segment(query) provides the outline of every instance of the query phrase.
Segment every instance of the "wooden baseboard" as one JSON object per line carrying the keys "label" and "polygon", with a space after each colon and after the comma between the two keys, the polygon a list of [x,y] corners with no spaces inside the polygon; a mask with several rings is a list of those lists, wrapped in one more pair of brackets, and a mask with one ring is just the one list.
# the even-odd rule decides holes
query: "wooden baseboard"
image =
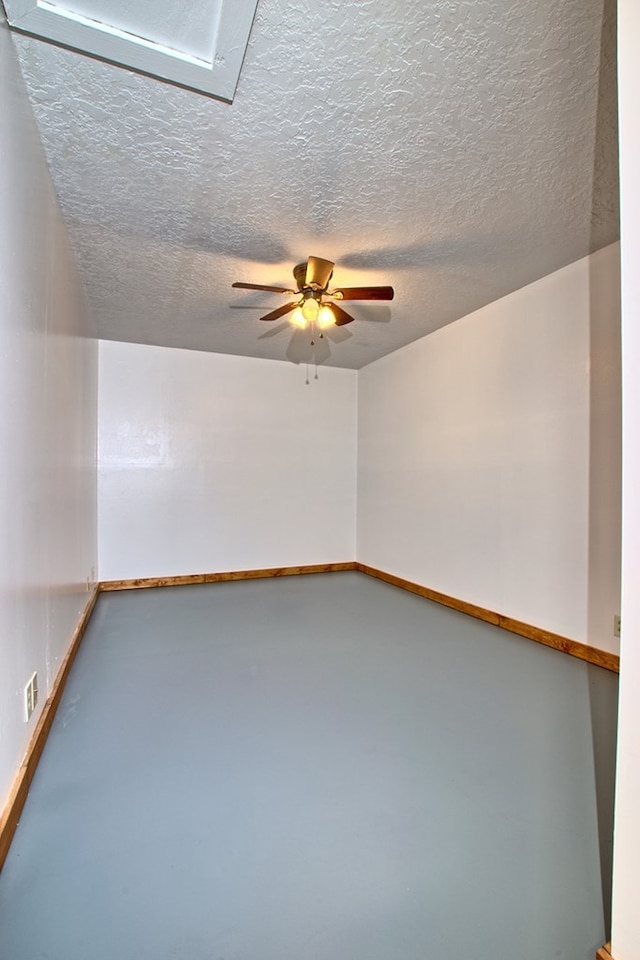
{"label": "wooden baseboard", "polygon": [[459,599],[359,562],[347,562],[300,566],[282,567],[163,577],[157,577],[102,581],[99,585],[100,591],[114,591],[209,583],[332,572],[357,571],[499,627],[510,632],[542,644],[613,672],[619,672],[619,656],[534,626],[480,606]]}
{"label": "wooden baseboard", "polygon": [[99,589],[106,592],[124,590],[186,585],[233,581],[334,572],[353,571],[357,569],[356,561],[346,562],[256,569],[164,577],[141,578],[106,581],[100,581]]}
{"label": "wooden baseboard", "polygon": [[19,768],[4,809],[0,818],[0,870],[2,868],[22,812],[30,785],[56,713],[72,665],[75,658],[95,604],[99,591],[97,585],[92,591],[74,631],[69,647],[61,662],[50,693],[44,705],[30,740],[22,763]]}
{"label": "wooden baseboard", "polygon": [[613,960],[613,958],[610,951],[611,947],[611,943],[607,943],[597,951],[596,956],[596,960]]}
{"label": "wooden baseboard", "polygon": [[420,596],[497,626],[510,632],[550,647],[613,672],[619,672],[619,656],[511,618],[496,612],[458,599],[361,563],[357,563],[355,569],[370,576]]}

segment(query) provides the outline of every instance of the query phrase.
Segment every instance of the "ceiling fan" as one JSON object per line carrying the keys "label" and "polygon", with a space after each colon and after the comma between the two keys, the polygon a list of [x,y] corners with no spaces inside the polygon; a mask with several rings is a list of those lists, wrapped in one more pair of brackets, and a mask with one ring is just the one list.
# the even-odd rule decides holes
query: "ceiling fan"
{"label": "ceiling fan", "polygon": [[328,302],[323,298],[328,298],[332,301],[355,300],[393,300],[395,290],[390,286],[344,287],[329,288],[329,283],[333,274],[334,263],[317,257],[309,257],[307,261],[294,267],[293,274],[297,289],[241,282],[234,282],[231,287],[254,290],[259,290],[292,295],[298,298],[261,317],[261,321],[274,321],[291,312],[290,322],[295,326],[303,329],[310,325],[319,328],[320,331],[333,325],[342,326],[355,320],[336,302]]}

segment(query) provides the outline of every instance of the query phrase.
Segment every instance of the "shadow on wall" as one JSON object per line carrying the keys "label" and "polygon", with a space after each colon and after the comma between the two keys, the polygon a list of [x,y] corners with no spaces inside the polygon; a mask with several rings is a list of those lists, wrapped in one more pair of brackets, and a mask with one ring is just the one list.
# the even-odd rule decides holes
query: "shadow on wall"
{"label": "shadow on wall", "polygon": [[[606,649],[615,649],[614,616],[620,612],[621,550],[621,374],[619,270],[601,270],[602,258],[619,256],[619,247],[602,251],[590,260],[589,291],[590,313],[590,451],[589,474],[588,643]],[[594,153],[590,248],[597,251],[607,240],[602,236],[603,225],[619,212],[610,208],[611,198],[618,199],[617,45],[616,0],[604,0],[600,54],[600,68]],[[594,667],[589,667],[590,697],[604,915],[607,941],[610,935],[618,678]]]}
{"label": "shadow on wall", "polygon": [[[615,270],[601,271],[602,257],[618,256],[615,246],[595,255],[590,262],[590,350],[591,362],[590,385],[589,517],[587,642],[595,647],[613,650],[618,642],[614,636],[614,616],[620,612],[621,543],[621,447],[619,282]],[[590,692],[604,913],[608,940],[610,936],[612,857],[617,705],[615,710],[605,703],[602,683],[596,680],[598,668],[590,668]],[[607,682],[617,689],[618,677],[610,673]]]}
{"label": "shadow on wall", "polygon": [[611,934],[611,905],[614,805],[617,729],[618,675],[588,664],[587,673],[589,693],[594,762],[596,805],[598,828],[603,907],[603,913],[607,942]]}

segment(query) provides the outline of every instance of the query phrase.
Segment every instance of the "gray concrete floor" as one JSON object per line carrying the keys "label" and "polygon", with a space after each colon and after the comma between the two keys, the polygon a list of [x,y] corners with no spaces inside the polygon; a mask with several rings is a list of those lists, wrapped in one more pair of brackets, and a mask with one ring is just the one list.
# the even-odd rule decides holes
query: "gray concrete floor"
{"label": "gray concrete floor", "polygon": [[590,960],[605,938],[602,875],[607,873],[617,677],[354,572],[102,595],[78,655],[0,882],[0,957],[4,960],[421,960],[540,960]]}

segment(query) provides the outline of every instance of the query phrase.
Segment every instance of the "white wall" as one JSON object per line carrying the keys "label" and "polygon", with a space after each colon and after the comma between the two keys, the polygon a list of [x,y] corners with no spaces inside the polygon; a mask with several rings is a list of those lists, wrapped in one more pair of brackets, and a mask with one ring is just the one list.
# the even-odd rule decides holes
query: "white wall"
{"label": "white wall", "polygon": [[[93,578],[96,561],[96,503],[95,442],[97,343],[91,339],[85,304],[70,255],[64,226],[57,208],[42,149],[4,18],[0,16],[0,403],[0,715],[0,803],[2,807],[51,684],[87,600],[87,578]],[[40,704],[28,725],[23,720],[23,687],[33,671],[38,671]]]}
{"label": "white wall", "polygon": [[354,560],[355,550],[356,432],[356,371],[325,368],[306,386],[304,368],[283,362],[101,341],[99,371],[99,507],[100,579],[160,576]]}
{"label": "white wall", "polygon": [[[358,560],[448,594],[603,649],[616,650],[612,618],[619,610],[619,457],[599,456],[599,447],[615,445],[619,427],[619,372],[615,362],[619,349],[618,248],[616,244],[512,294],[360,370],[359,380]],[[596,350],[591,360],[598,374],[591,389],[590,347]],[[597,430],[591,424],[591,399],[598,410]],[[591,589],[600,598],[596,609],[588,602]]]}
{"label": "white wall", "polygon": [[621,219],[623,389],[623,592],[619,721],[614,852],[612,952],[616,960],[640,960],[640,913],[638,909],[640,882],[640,477],[640,178],[638,170],[640,151],[640,116],[638,112],[638,91],[640,87],[640,6],[636,0],[619,0],[619,84]]}

